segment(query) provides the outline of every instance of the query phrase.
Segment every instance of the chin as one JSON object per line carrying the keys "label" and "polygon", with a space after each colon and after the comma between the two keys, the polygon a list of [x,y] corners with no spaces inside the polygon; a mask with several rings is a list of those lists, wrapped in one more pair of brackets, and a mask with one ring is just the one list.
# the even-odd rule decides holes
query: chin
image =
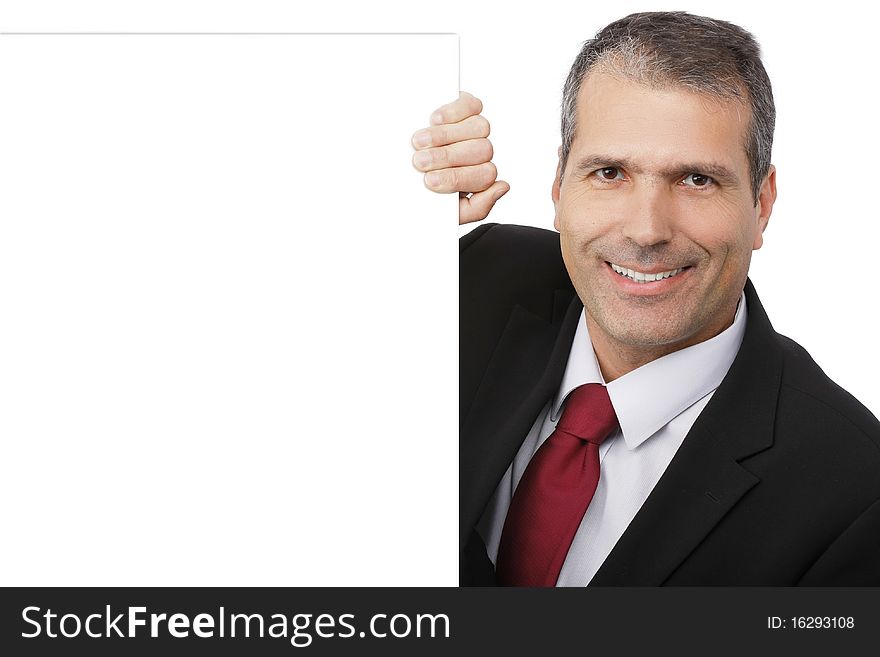
{"label": "chin", "polygon": [[655,331],[635,331],[623,329],[610,334],[614,340],[620,344],[638,348],[658,348],[666,346],[674,346],[687,340],[689,336],[676,333],[666,333]]}
{"label": "chin", "polygon": [[685,325],[680,321],[684,314],[679,314],[674,318],[660,317],[650,317],[649,313],[630,312],[625,314],[615,312],[613,321],[606,321],[598,322],[600,329],[608,335],[616,343],[635,348],[645,348],[650,349],[675,346],[688,341],[699,331],[699,326]]}

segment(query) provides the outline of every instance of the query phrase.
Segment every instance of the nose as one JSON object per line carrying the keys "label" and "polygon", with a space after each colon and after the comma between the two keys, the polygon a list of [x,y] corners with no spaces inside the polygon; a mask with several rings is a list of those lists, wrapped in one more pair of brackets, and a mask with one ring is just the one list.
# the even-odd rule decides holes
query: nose
{"label": "nose", "polygon": [[623,226],[623,236],[642,247],[647,247],[667,242],[672,239],[675,207],[671,192],[662,184],[651,182],[646,182],[631,190],[628,206],[624,209]]}

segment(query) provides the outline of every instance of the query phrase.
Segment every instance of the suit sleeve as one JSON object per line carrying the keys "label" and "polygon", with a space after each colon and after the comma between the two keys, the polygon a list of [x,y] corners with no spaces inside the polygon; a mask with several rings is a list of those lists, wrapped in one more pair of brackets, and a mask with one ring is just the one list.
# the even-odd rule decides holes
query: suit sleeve
{"label": "suit sleeve", "polygon": [[826,550],[802,577],[798,583],[799,586],[880,586],[880,500],[877,500],[863,512],[859,516]]}

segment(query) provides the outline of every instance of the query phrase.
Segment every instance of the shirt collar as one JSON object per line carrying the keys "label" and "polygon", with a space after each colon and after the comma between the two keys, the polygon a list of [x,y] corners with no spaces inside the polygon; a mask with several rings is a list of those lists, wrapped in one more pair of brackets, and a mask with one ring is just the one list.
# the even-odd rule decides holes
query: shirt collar
{"label": "shirt collar", "polygon": [[630,450],[634,449],[694,403],[717,388],[729,369],[741,345],[746,325],[746,300],[742,293],[732,326],[713,338],[669,354],[646,364],[605,385],[590,338],[584,310],[579,321],[561,385],[551,407],[551,419],[556,423],[561,413],[563,402],[571,391],[585,383],[598,383],[606,386],[627,446]]}

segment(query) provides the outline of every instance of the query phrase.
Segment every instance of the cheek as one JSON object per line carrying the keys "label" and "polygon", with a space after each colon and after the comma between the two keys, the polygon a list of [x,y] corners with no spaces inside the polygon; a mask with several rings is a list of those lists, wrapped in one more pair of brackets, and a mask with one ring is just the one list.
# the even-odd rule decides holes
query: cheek
{"label": "cheek", "polygon": [[755,236],[755,218],[751,209],[738,199],[733,201],[722,197],[706,203],[694,204],[689,207],[681,207],[684,222],[681,226],[689,239],[698,244],[715,257],[729,257],[738,258],[739,254],[751,252]]}
{"label": "cheek", "polygon": [[742,259],[743,249],[743,236],[736,230],[732,231],[728,230],[724,231],[720,230],[712,231],[704,230],[702,231],[688,231],[685,236],[688,241],[698,246],[706,255],[706,262],[709,271],[723,272],[738,267]]}
{"label": "cheek", "polygon": [[559,230],[580,241],[588,240],[601,234],[613,227],[615,219],[619,214],[606,204],[599,203],[587,193],[581,190],[577,190],[563,197],[558,206],[556,217],[559,223]]}

